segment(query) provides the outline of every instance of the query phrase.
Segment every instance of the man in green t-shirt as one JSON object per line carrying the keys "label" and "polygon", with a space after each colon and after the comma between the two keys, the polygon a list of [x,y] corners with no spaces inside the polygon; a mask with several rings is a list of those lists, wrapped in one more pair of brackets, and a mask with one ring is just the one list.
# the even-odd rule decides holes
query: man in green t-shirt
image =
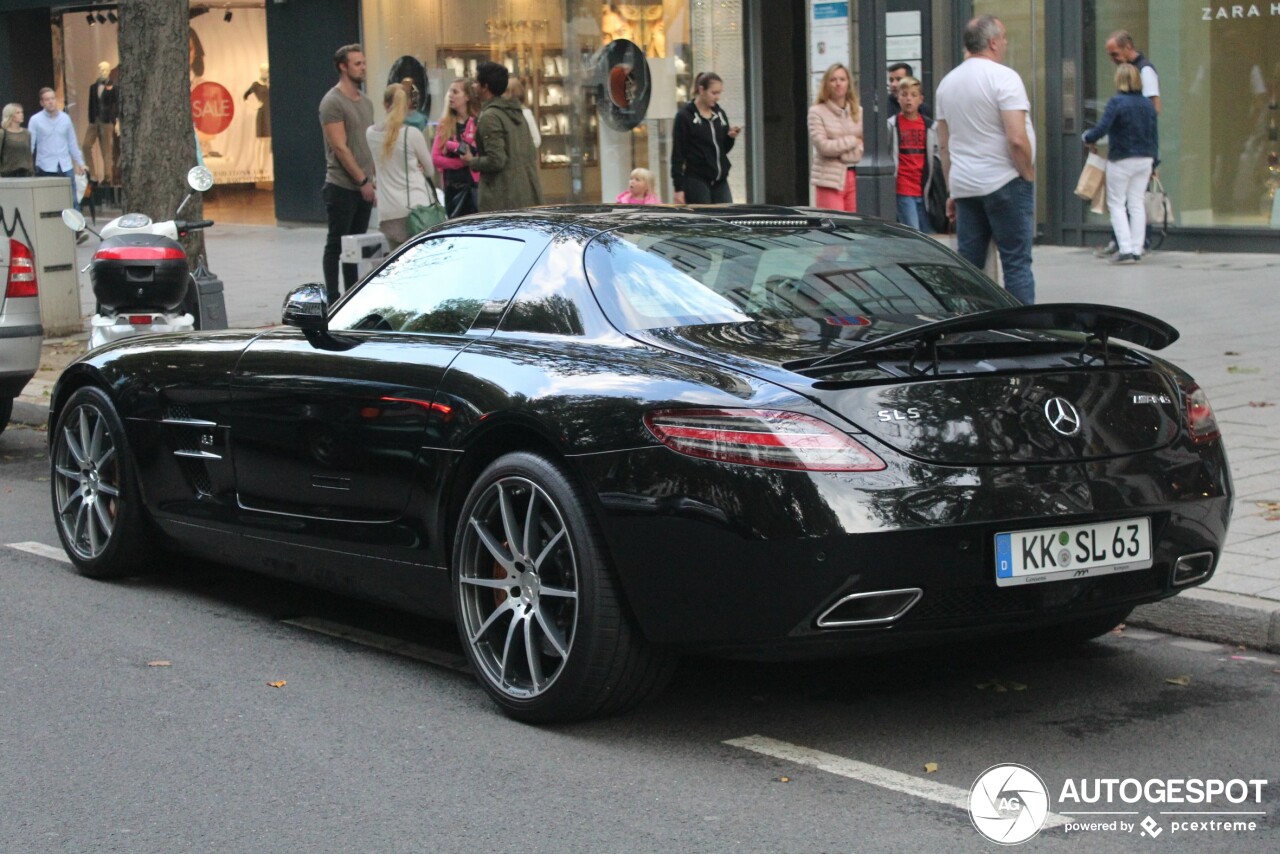
{"label": "man in green t-shirt", "polygon": [[[319,114],[324,136],[327,168],[323,191],[328,221],[328,233],[323,256],[323,271],[330,305],[338,299],[338,270],[342,236],[365,233],[375,199],[373,158],[367,144],[365,131],[373,124],[373,104],[360,88],[366,77],[366,60],[360,44],[350,44],[337,49],[334,59],[340,77],[338,83],[320,101]],[[355,284],[358,273],[357,264],[343,264],[344,291]]]}

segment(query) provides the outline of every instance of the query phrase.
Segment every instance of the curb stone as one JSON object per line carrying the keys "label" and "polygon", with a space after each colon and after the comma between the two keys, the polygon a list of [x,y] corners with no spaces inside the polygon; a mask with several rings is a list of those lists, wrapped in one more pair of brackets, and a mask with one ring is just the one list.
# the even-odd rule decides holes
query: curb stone
{"label": "curb stone", "polygon": [[1280,603],[1254,597],[1199,588],[1184,591],[1174,597],[1136,608],[1126,621],[1127,625],[1155,630],[1186,637],[1245,646],[1257,650],[1280,653]]}

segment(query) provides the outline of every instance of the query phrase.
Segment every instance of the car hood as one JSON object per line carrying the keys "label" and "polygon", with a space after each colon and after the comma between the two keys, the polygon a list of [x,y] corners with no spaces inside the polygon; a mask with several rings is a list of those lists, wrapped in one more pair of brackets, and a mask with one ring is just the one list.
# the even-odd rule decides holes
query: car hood
{"label": "car hood", "polygon": [[[1169,374],[1149,359],[1118,356],[1108,363],[1078,358],[1083,339],[1055,332],[1047,314],[1016,310],[989,329],[971,317],[895,316],[764,321],[651,329],[632,333],[633,337],[658,347],[691,355],[782,385],[816,402],[903,454],[930,462],[953,465],[1070,462],[1138,453],[1169,445],[1182,426],[1181,392]],[[971,370],[930,372],[904,377],[878,367],[874,356],[853,359],[845,366],[813,371],[822,359],[845,360],[841,354],[857,346],[877,350],[876,342],[940,327],[950,345],[1027,343],[1029,358],[975,359]],[[1157,321],[1147,326],[1136,313],[1122,311],[1109,319],[1114,337],[1138,338],[1157,349],[1177,337],[1177,331]],[[1032,329],[1009,335],[1020,313]],[[907,360],[885,353],[883,359],[901,364]],[[1071,331],[1070,321],[1057,326]]]}

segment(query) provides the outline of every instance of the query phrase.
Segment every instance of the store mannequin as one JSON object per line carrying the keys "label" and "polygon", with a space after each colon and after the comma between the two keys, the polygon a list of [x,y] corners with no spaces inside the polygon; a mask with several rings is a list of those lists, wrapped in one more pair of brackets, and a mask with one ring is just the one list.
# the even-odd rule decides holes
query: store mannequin
{"label": "store mannequin", "polygon": [[[89,85],[88,106],[88,125],[84,134],[81,146],[86,165],[106,183],[112,185],[116,183],[114,172],[114,145],[115,125],[119,112],[118,91],[111,73],[110,63],[102,60],[98,65],[98,77]],[[96,142],[103,164],[100,170],[93,168],[92,151]]]}
{"label": "store mannequin", "polygon": [[244,93],[243,99],[247,100],[252,94],[261,102],[256,115],[255,130],[254,169],[255,175],[266,175],[271,149],[270,98],[269,65],[264,62],[259,67],[259,76]]}

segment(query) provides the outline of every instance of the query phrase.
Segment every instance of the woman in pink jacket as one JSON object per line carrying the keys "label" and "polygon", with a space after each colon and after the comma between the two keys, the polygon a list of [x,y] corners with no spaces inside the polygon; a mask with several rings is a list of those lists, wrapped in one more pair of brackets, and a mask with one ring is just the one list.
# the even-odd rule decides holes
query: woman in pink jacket
{"label": "woman in pink jacket", "polygon": [[845,65],[837,63],[828,68],[823,76],[816,101],[808,113],[808,129],[814,152],[810,183],[816,187],[815,205],[820,208],[856,212],[856,177],[855,166],[861,159],[863,152],[862,112],[857,94],[851,87],[851,77]]}
{"label": "woman in pink jacket", "polygon": [[432,160],[444,183],[446,213],[451,218],[477,213],[477,189],[478,177],[458,155],[467,151],[475,152],[476,105],[471,96],[469,80],[458,78],[453,81],[448,90],[444,112],[440,119],[432,147]]}

